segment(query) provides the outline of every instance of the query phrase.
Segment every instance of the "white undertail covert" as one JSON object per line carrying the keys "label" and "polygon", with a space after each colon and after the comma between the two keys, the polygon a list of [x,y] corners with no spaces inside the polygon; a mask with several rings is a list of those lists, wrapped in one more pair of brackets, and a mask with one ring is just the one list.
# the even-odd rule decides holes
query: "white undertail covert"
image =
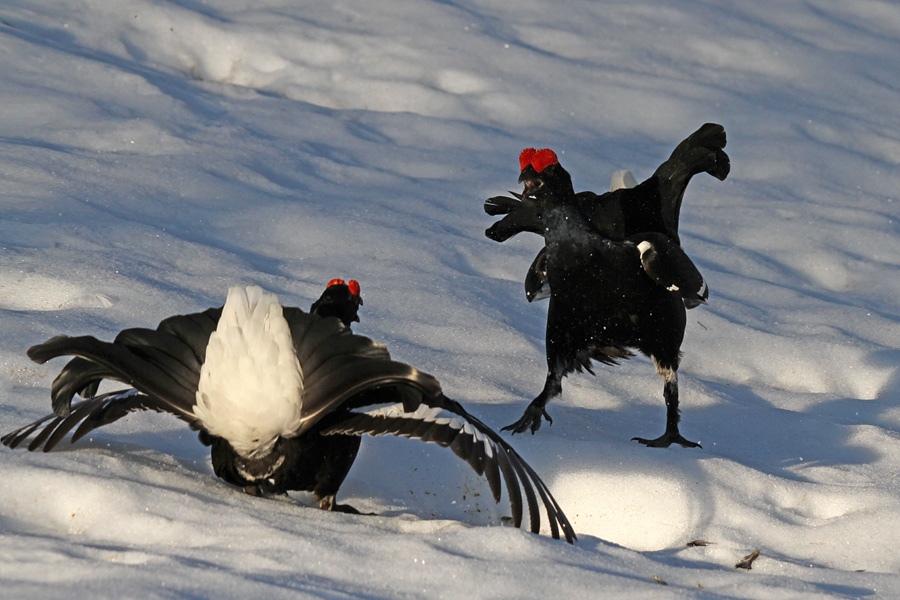
{"label": "white undertail covert", "polygon": [[303,387],[302,371],[295,353],[289,326],[276,296],[255,286],[230,288],[216,331],[210,335],[205,360],[201,368],[194,412],[211,434],[225,438],[238,453],[246,457],[260,458],[269,453],[278,437],[291,435],[299,428]]}

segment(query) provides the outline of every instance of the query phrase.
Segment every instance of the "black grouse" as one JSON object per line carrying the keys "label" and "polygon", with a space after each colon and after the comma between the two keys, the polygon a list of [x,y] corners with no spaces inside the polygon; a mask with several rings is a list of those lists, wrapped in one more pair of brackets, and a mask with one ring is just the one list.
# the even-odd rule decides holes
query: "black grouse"
{"label": "black grouse", "polygon": [[648,446],[667,447],[673,442],[689,448],[699,445],[682,437],[678,428],[679,418],[677,372],[686,322],[685,305],[706,302],[706,286],[699,272],[674,239],[655,231],[640,233],[618,241],[594,225],[585,213],[573,189],[571,178],[551,150],[526,149],[519,158],[522,169],[519,181],[525,184],[523,198],[533,198],[539,208],[546,248],[546,275],[550,290],[546,340],[548,373],[543,390],[531,403],[520,420],[503,429],[518,433],[538,430],[544,417],[551,421],[545,407],[550,400],[561,393],[563,377],[575,370],[591,371],[591,361],[613,364],[632,355],[631,347],[653,358],[657,371],[664,379],[664,395],[667,411],[665,434],[655,439],[632,438]]}
{"label": "black grouse", "polygon": [[[597,230],[610,239],[621,240],[633,235],[646,232],[658,232],[680,245],[678,229],[681,203],[687,186],[693,176],[705,172],[723,181],[730,172],[730,160],[724,149],[727,143],[725,129],[720,124],[706,123],[678,145],[667,160],[646,180],[633,187],[624,187],[599,195],[589,191],[576,193],[578,205]],[[489,215],[506,215],[485,231],[486,236],[500,243],[519,233],[526,231],[543,235],[540,206],[536,199],[511,192],[515,198],[499,196],[488,199],[483,208]],[[530,301],[546,298],[549,294],[545,273],[546,249],[542,249],[532,264],[525,281],[526,297]]]}
{"label": "black grouse", "polygon": [[[76,426],[72,443],[94,429],[120,419],[129,412],[148,410],[173,414],[199,432],[200,441],[210,447],[215,475],[253,495],[281,494],[293,489],[312,492],[322,510],[358,513],[352,506],[336,503],[336,495],[357,456],[361,435],[392,435],[414,438],[448,447],[487,480],[496,502],[501,501],[501,479],[505,481],[514,525],[520,528],[527,503],[531,531],[538,532],[541,526],[540,501],[548,517],[551,536],[573,542],[576,536],[567,518],[539,476],[500,436],[444,395],[437,379],[408,365],[391,360],[385,347],[350,331],[348,324],[357,319],[356,310],[362,303],[357,282],[331,282],[309,314],[298,308],[281,306],[276,297],[255,286],[231,288],[224,306],[193,314],[173,316],[162,321],[156,329],[125,329],[110,344],[89,336],[78,337],[58,336],[29,349],[28,356],[40,364],[59,356],[73,356],[55,380],[51,390],[53,414],[1,437],[4,445],[15,448],[37,432],[27,449],[50,451]],[[126,383],[130,389],[93,396],[102,378]],[[78,392],[87,396],[72,403]]]}

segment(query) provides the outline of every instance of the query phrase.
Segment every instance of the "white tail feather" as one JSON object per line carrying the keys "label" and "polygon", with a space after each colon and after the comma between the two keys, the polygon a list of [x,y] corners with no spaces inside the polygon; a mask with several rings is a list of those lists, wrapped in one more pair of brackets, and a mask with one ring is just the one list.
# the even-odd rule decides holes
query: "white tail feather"
{"label": "white tail feather", "polygon": [[201,370],[194,412],[210,433],[225,438],[238,453],[246,457],[261,457],[268,453],[279,436],[289,435],[299,429],[303,386],[301,367],[295,353],[289,326],[276,296],[254,286],[245,288],[235,287],[230,289],[216,331],[211,334]]}

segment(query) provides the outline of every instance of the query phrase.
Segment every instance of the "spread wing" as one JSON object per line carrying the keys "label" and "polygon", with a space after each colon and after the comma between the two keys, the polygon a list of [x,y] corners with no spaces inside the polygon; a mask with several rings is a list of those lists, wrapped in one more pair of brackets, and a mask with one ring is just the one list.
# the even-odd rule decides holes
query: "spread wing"
{"label": "spread wing", "polygon": [[58,336],[28,349],[28,356],[36,362],[43,363],[60,356],[74,356],[55,379],[51,388],[52,409],[58,416],[67,417],[70,413],[73,396],[85,390],[94,390],[101,379],[108,379],[122,382],[153,398],[157,405],[166,411],[184,417],[191,418],[201,365],[204,359],[209,336],[215,329],[221,309],[210,309],[202,313],[175,316],[164,320],[155,330],[140,328],[122,330],[113,343],[103,342],[91,336],[72,337]]}
{"label": "spread wing", "polygon": [[484,231],[487,237],[498,242],[503,242],[521,232],[530,232],[543,235],[543,228],[540,207],[537,201],[531,197],[525,197],[514,192],[509,192],[513,198],[500,196],[490,198],[484,202],[484,211],[491,216],[506,215]]}
{"label": "spread wing", "polygon": [[680,143],[665,162],[661,164],[651,178],[657,181],[659,202],[658,210],[664,227],[661,231],[679,243],[678,232],[680,209],[686,188],[692,177],[697,174],[705,172],[720,180],[725,180],[730,171],[730,160],[724,149],[727,143],[726,132],[720,124],[706,123]]}
{"label": "spread wing", "polygon": [[[730,160],[724,149],[727,142],[726,132],[720,124],[706,123],[680,143],[665,162],[660,165],[651,177],[637,185],[629,172],[614,172],[610,193],[598,194],[587,191],[576,194],[581,209],[600,233],[612,240],[620,240],[644,232],[658,232],[666,235],[676,244],[680,244],[679,229],[680,209],[687,186],[694,175],[705,172],[723,181],[730,172]],[[543,235],[539,205],[534,199],[510,192],[515,198],[497,196],[486,200],[483,208],[488,215],[506,215],[485,231],[486,236],[500,243],[519,233],[527,231]],[[546,283],[546,271],[541,269],[546,259],[539,254],[528,271],[525,282],[526,296],[529,301],[540,300],[549,296],[549,287]],[[691,308],[701,303],[705,299],[700,292],[701,301],[685,298],[686,305]]]}
{"label": "spread wing", "polygon": [[[194,314],[175,316],[162,321],[156,330],[139,328],[123,330],[111,344],[89,336],[75,337],[59,336],[29,349],[28,356],[40,364],[58,356],[73,356],[53,383],[51,390],[52,407],[57,416],[65,418],[71,414],[73,399],[78,392],[95,389],[100,380],[109,379],[125,383],[152,400],[153,410],[173,413],[202,429],[193,411],[200,375],[210,335],[216,328],[222,308]],[[300,426],[294,435],[300,435],[349,398],[369,388],[393,383],[404,382],[432,394],[440,394],[440,386],[434,378],[407,365],[392,360],[384,347],[363,336],[355,335],[336,318],[321,318],[288,306],[282,310],[290,328],[295,351],[303,373],[304,390]]]}
{"label": "spread wing", "polygon": [[[105,394],[80,401],[72,404],[69,416],[61,417],[53,413],[30,424],[4,435],[0,440],[3,445],[15,449],[37,432],[27,449],[31,451],[41,449],[45,452],[51,451],[67,434],[78,426],[71,438],[72,444],[94,429],[114,422],[132,412],[148,410],[159,412],[172,412],[166,405],[134,389],[129,389]],[[183,414],[175,413],[179,418],[184,418]]]}
{"label": "spread wing", "polygon": [[[525,460],[504,440],[479,420],[466,412],[458,403],[447,398],[427,384],[396,382],[369,388],[347,399],[341,411],[328,414],[320,424],[318,435],[394,435],[436,443],[449,448],[478,474],[486,478],[496,503],[501,501],[503,479],[508,496],[514,525],[520,528],[527,505],[531,532],[539,533],[542,521],[538,500],[542,503],[553,537],[558,539],[561,533],[571,544],[576,538],[573,528],[545,484]],[[0,437],[2,444],[14,449],[32,438],[27,447],[29,451],[51,451],[73,430],[70,441],[74,443],[95,429],[110,424],[133,412],[149,410],[172,413],[193,424],[193,420],[171,410],[169,406],[135,389],[129,389],[105,394],[73,403],[69,414],[64,417],[51,414]]]}
{"label": "spread wing", "polygon": [[[562,532],[570,543],[576,538],[571,526],[546,486],[534,471],[503,439],[453,401],[444,397],[437,379],[412,367],[390,359],[387,349],[365,337],[353,334],[335,318],[319,318],[292,307],[283,309],[302,371],[304,385],[300,425],[289,437],[300,436],[314,428],[321,435],[398,435],[446,445],[488,481],[496,501],[501,499],[501,477],[506,483],[514,524],[519,527],[527,504],[532,531],[539,532],[541,521],[538,498],[543,505],[554,538]],[[89,337],[56,337],[29,350],[29,356],[41,363],[58,356],[74,355],[52,385],[53,414],[3,436],[2,444],[15,448],[34,435],[27,449],[50,451],[74,428],[73,442],[94,429],[113,422],[133,411],[146,410],[171,413],[204,431],[204,424],[193,412],[199,375],[210,333],[215,330],[220,308],[202,313],[173,317],[163,322],[157,330],[141,329],[123,330],[112,344]],[[131,389],[72,402],[77,391],[94,388],[101,379],[111,379],[131,385]]]}
{"label": "spread wing", "polygon": [[400,389],[383,393],[365,394],[355,399],[355,406],[345,414],[333,415],[320,431],[324,435],[393,435],[435,443],[449,448],[460,458],[466,461],[476,473],[486,478],[496,502],[501,501],[501,477],[505,482],[514,525],[520,528],[524,513],[523,496],[528,509],[531,532],[539,533],[541,524],[541,514],[538,502],[539,497],[548,519],[552,537],[560,538],[560,531],[571,544],[576,538],[572,526],[544,483],[535,472],[511,446],[489,427],[465,411],[460,404],[440,394],[436,395],[423,394],[418,390]]}

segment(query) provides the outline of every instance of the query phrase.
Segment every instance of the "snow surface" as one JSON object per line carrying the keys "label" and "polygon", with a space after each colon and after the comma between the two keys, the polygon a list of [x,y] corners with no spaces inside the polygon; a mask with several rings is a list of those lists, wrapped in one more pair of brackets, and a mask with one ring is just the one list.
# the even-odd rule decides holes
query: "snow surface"
{"label": "snow surface", "polygon": [[[49,386],[62,361],[36,366],[25,357],[26,347],[58,334],[92,334],[110,340],[118,330],[221,304],[230,285],[261,285],[289,305],[308,306],[332,277],[360,279],[365,304],[357,330],[387,345],[395,356],[439,377],[448,394],[495,428],[514,421],[543,384],[545,303],[528,305],[520,282],[542,240],[523,235],[501,245],[484,238],[483,199],[516,188],[518,151],[529,146],[554,148],[580,189],[604,189],[617,168],[646,178],[683,138],[708,120],[726,125],[733,168],[725,183],[700,175],[690,185],[681,214],[682,243],[711,285],[710,305],[690,312],[681,379],[684,435],[704,449],[644,449],[629,438],[659,435],[665,421],[660,381],[645,358],[567,379],[563,396],[549,407],[554,425],[510,441],[546,480],[581,536],[575,546],[500,525],[506,504],[494,505],[483,483],[446,449],[400,439],[367,439],[339,498],[379,517],[323,513],[301,496],[285,501],[250,498],[213,477],[206,450],[178,420],[139,414],[48,454],[0,449],[0,581],[4,597],[395,598],[897,597],[900,593],[900,294],[897,192],[900,187],[900,10],[889,0],[726,1],[593,0],[526,1],[456,0],[293,2],[286,0],[7,0],[0,8],[0,316],[0,431],[7,432],[49,412]],[[761,553],[749,572],[733,566],[756,548]]]}

